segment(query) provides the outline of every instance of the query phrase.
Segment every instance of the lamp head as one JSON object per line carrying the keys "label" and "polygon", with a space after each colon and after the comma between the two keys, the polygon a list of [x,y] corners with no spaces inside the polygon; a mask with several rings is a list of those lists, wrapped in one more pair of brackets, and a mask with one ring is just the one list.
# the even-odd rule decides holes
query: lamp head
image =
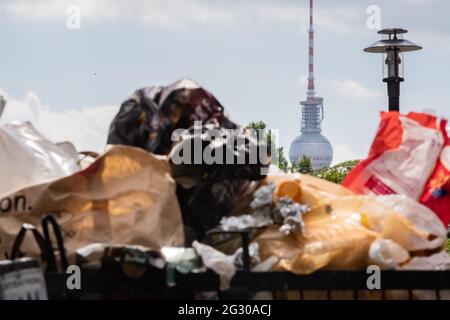
{"label": "lamp head", "polygon": [[365,48],[364,51],[370,53],[386,53],[390,51],[407,52],[421,50],[422,47],[408,40],[397,37],[400,35],[405,34],[409,31],[399,28],[388,28],[381,30],[377,33],[382,35],[387,36],[387,39],[383,39],[374,43],[369,47]]}

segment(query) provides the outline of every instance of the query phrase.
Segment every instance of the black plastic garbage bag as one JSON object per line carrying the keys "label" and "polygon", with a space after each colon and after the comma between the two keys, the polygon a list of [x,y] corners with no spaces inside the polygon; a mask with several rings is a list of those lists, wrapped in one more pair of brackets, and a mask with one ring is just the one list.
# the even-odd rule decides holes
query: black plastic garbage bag
{"label": "black plastic garbage bag", "polygon": [[215,123],[224,128],[237,128],[237,125],[230,121],[225,114],[224,109],[214,96],[190,79],[182,79],[166,87],[156,86],[149,87],[138,90],[122,104],[119,112],[114,119],[110,127],[107,144],[122,144],[140,147],[157,154],[168,154],[171,148],[172,143],[171,139],[173,131],[180,128],[190,128],[197,120],[204,124]]}

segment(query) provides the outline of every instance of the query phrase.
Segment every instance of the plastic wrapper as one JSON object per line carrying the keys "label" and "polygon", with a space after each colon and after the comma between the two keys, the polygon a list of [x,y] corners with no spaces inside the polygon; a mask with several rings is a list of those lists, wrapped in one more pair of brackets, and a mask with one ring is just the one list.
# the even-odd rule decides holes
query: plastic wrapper
{"label": "plastic wrapper", "polygon": [[[0,186],[0,195],[12,192],[28,186],[44,183],[64,177],[79,171],[78,159],[77,155],[67,151],[65,148],[51,142],[38,133],[30,123],[12,123],[0,126],[0,177],[1,181]],[[0,204],[0,212],[7,211],[11,205],[7,200]]]}

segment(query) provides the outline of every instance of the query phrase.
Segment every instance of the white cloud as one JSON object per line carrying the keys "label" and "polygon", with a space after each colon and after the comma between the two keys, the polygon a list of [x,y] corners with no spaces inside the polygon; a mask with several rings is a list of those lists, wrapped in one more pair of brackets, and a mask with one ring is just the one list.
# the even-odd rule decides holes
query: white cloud
{"label": "white cloud", "polygon": [[240,13],[232,7],[230,8],[224,6],[214,5],[209,2],[203,2],[192,0],[152,0],[150,1],[139,1],[132,10],[131,14],[136,15],[141,22],[152,25],[164,28],[175,29],[183,28],[192,24],[218,24],[224,26],[231,26],[239,19]]}
{"label": "white cloud", "polygon": [[68,16],[67,10],[72,4],[80,7],[82,11],[82,17],[89,19],[107,19],[119,17],[120,13],[120,8],[118,5],[118,1],[104,0],[23,0],[13,0],[0,5],[0,11],[3,11],[14,17],[30,20],[57,19],[66,19]]}
{"label": "white cloud", "polygon": [[346,144],[341,144],[333,146],[334,153],[333,158],[333,165],[335,165],[343,162],[348,160],[363,159],[366,157],[362,154],[355,151],[350,145]]}
{"label": "white cloud", "polygon": [[361,84],[353,80],[348,79],[341,81],[334,81],[333,86],[337,93],[342,96],[353,99],[375,99],[383,97],[383,93],[379,91],[373,90],[365,87]]}
{"label": "white cloud", "polygon": [[118,111],[118,106],[96,106],[88,108],[75,109],[71,109],[60,111],[56,111],[43,104],[38,96],[33,92],[28,92],[23,99],[8,98],[4,91],[0,90],[0,94],[4,95],[8,101],[4,112],[0,120],[0,123],[5,123],[13,121],[30,121],[38,131],[53,142],[69,141],[73,143],[79,151],[87,150],[92,151],[102,151],[106,143],[108,133],[109,125],[115,115]]}
{"label": "white cloud", "polygon": [[[180,29],[195,25],[216,25],[230,27],[240,23],[252,23],[256,22],[271,23],[293,23],[302,24],[302,30],[306,31],[309,13],[307,2],[295,3],[296,4],[276,1],[272,2],[266,2],[253,0],[229,1],[172,0],[40,0],[10,0],[0,6],[0,10],[14,17],[27,20],[64,19],[69,15],[65,12],[70,5],[78,5],[81,9],[81,18],[100,22],[104,20],[119,19],[133,20],[154,26],[167,29]],[[358,20],[366,12],[357,9],[340,5],[339,7],[331,6],[324,6],[317,10],[317,27],[325,31],[332,31],[345,34],[360,29],[354,27]]]}

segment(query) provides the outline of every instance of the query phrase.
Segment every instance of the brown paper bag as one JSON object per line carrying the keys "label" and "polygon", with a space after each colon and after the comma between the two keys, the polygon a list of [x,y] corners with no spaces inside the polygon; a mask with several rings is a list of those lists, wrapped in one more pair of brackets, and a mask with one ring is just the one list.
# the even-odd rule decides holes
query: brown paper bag
{"label": "brown paper bag", "polygon": [[[48,213],[53,213],[61,227],[69,261],[74,262],[74,254],[77,249],[91,243],[126,244],[135,244],[154,249],[167,245],[182,245],[184,241],[183,226],[181,215],[175,192],[175,182],[171,177],[168,163],[164,157],[154,155],[138,148],[123,146],[113,146],[86,169],[70,176],[52,182],[34,186],[6,196],[0,196],[0,259],[11,252],[13,242],[23,223],[29,223],[40,227],[41,218]],[[31,237],[24,240],[22,250],[27,256],[38,257],[40,252]]]}

